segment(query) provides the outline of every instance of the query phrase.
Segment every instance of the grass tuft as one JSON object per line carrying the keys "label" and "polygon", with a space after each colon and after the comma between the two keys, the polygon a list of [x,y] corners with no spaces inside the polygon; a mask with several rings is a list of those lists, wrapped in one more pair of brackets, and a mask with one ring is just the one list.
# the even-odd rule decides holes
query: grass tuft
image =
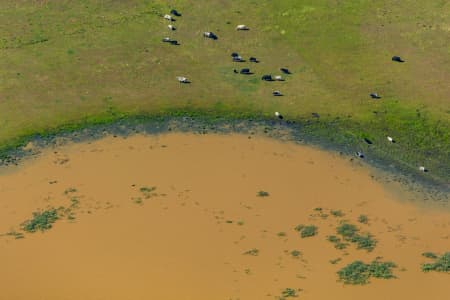
{"label": "grass tuft", "polygon": [[378,260],[374,260],[369,265],[361,261],[355,261],[347,265],[337,272],[340,280],[345,284],[362,285],[369,283],[369,278],[372,277],[378,278],[387,279],[395,278],[391,270],[397,266],[392,262],[382,262]]}
{"label": "grass tuft", "polygon": [[315,236],[318,232],[318,227],[313,225],[299,225],[295,227],[296,232],[297,231],[300,232],[301,237],[303,238]]}
{"label": "grass tuft", "polygon": [[370,252],[375,248],[377,242],[370,233],[359,234],[359,230],[354,224],[343,223],[337,227],[337,233],[343,236],[344,240],[357,244],[357,249],[364,249]]}
{"label": "grass tuft", "polygon": [[50,209],[45,211],[39,212],[33,212],[33,218],[24,222],[22,225],[22,229],[27,232],[35,232],[38,230],[44,231],[49,229],[52,228],[52,225],[59,217],[56,209]]}
{"label": "grass tuft", "polygon": [[367,224],[368,222],[368,217],[365,215],[360,215],[358,218],[358,222],[363,224]]}
{"label": "grass tuft", "polygon": [[247,251],[242,254],[246,255],[257,256],[259,255],[259,250],[255,248],[252,249]]}
{"label": "grass tuft", "polygon": [[258,197],[268,197],[269,195],[269,193],[265,191],[259,191],[257,194]]}
{"label": "grass tuft", "polygon": [[421,268],[423,272],[427,272],[434,271],[439,272],[450,273],[450,252],[446,252],[441,256],[436,255],[430,252],[427,252],[423,254],[424,256],[435,260],[434,261],[433,263],[428,263],[422,264]]}

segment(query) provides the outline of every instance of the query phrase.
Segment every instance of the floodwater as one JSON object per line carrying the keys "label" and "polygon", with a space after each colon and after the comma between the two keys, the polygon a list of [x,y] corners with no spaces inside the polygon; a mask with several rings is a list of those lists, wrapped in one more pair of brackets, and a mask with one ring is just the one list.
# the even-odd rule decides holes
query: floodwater
{"label": "floodwater", "polygon": [[[297,289],[298,299],[440,299],[450,296],[450,275],[436,272],[422,273],[419,265],[430,260],[420,255],[427,251],[442,253],[450,250],[450,210],[420,207],[396,197],[371,177],[371,171],[344,157],[313,148],[257,137],[230,135],[167,134],[156,136],[107,137],[98,141],[67,145],[45,150],[41,155],[0,175],[0,234],[14,231],[24,233],[24,238],[16,239],[10,235],[0,236],[0,299],[68,300],[211,299],[277,299],[285,288]],[[365,286],[346,285],[338,281],[337,271],[350,262],[360,260],[368,263],[377,257],[396,263],[395,279],[373,279]],[[358,226],[362,232],[370,232],[379,241],[373,251],[358,250],[352,245],[343,250],[336,249],[326,237],[336,233],[336,227],[343,219]],[[27,233],[20,230],[22,222],[31,218],[33,211],[60,207],[71,208],[45,232]],[[318,226],[318,235],[304,239],[293,229],[300,224]],[[368,215],[368,224],[357,223],[359,214]],[[342,210],[341,218],[331,214],[330,210]],[[242,254],[252,249],[258,249],[258,255]],[[270,196],[258,197],[258,191],[266,191]],[[296,258],[290,254],[297,249],[301,254]],[[333,265],[329,260],[342,259]]]}

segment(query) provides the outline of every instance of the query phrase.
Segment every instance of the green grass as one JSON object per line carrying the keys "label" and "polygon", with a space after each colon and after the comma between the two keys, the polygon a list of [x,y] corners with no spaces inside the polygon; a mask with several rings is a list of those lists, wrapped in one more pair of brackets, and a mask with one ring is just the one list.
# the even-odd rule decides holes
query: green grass
{"label": "green grass", "polygon": [[69,188],[68,188],[64,191],[64,195],[68,195],[68,194],[77,192],[77,189],[72,187],[71,187]]}
{"label": "green grass", "polygon": [[358,222],[363,224],[367,224],[368,222],[368,217],[365,215],[362,215],[358,216]]}
{"label": "green grass", "polygon": [[334,247],[339,250],[345,249],[348,245],[348,243],[344,243],[339,237],[332,235],[327,237],[327,240],[334,244]]}
{"label": "green grass", "polygon": [[336,217],[343,217],[344,215],[344,213],[340,210],[332,210],[330,211],[331,215],[332,215]]}
{"label": "green grass", "polygon": [[8,236],[12,236],[16,239],[22,239],[24,238],[24,234],[20,232],[15,231],[11,231],[9,232],[8,232],[4,235]]}
{"label": "green grass", "polygon": [[427,252],[422,255],[435,261],[432,263],[428,263],[422,264],[421,268],[423,272],[428,272],[432,271],[448,273],[450,274],[450,252],[447,252],[439,256],[435,254],[430,252]]}
{"label": "green grass", "polygon": [[395,278],[391,270],[397,266],[392,262],[382,262],[378,260],[374,260],[369,265],[361,261],[355,261],[347,265],[338,271],[339,280],[345,284],[362,285],[369,283],[370,277],[378,278],[387,279]]}
{"label": "green grass", "polygon": [[157,194],[153,192],[156,190],[156,187],[150,187],[144,186],[139,189],[140,191],[143,195],[145,199],[147,199],[157,195]]}
{"label": "green grass", "polygon": [[59,217],[56,209],[51,209],[40,212],[33,212],[33,216],[32,219],[25,221],[22,225],[22,229],[27,232],[35,232],[39,230],[41,231],[45,231],[53,227],[51,225],[57,221]]}
{"label": "green grass", "polygon": [[[340,2],[328,0],[299,0],[269,1],[256,5],[251,1],[179,0],[175,4],[185,14],[175,22],[179,30],[169,33],[161,16],[171,8],[167,1],[102,1],[85,0],[81,1],[56,1],[41,3],[30,1],[5,1],[0,4],[0,16],[5,26],[0,27],[0,153],[6,159],[6,151],[24,144],[27,139],[38,134],[45,136],[63,130],[72,130],[94,124],[103,124],[126,117],[194,114],[205,117],[221,116],[230,120],[241,118],[272,118],[274,110],[282,112],[286,118],[305,124],[308,134],[338,145],[370,152],[367,156],[381,158],[417,175],[448,183],[449,166],[450,128],[448,101],[449,87],[447,30],[449,22],[446,2],[436,1],[420,2],[407,0],[392,6],[384,0]],[[229,59],[229,51],[238,51],[246,58],[251,55],[260,58],[261,64],[241,64],[252,68],[256,74],[244,77],[231,73],[235,65]],[[277,74],[279,66],[288,66],[294,73],[284,82],[265,83],[258,79],[262,73]],[[233,27],[243,20],[237,10],[245,12],[251,31],[237,33]],[[199,33],[209,28],[217,32],[219,41],[204,40]],[[160,42],[165,34],[178,39],[182,45],[175,47]],[[174,78],[183,74],[193,80],[190,86],[180,86]],[[395,54],[406,56],[407,63],[393,64],[389,58]],[[275,99],[269,94],[276,86],[287,96]],[[383,97],[379,102],[368,99],[370,91],[378,91]],[[420,163],[431,169],[428,174],[419,174],[416,169]],[[368,137],[375,142],[368,150],[361,137]],[[394,145],[386,142],[386,135],[392,135],[398,142]],[[311,119],[312,111],[320,114],[320,119]],[[421,27],[420,23],[432,24],[433,29]]]}
{"label": "green grass", "polygon": [[330,263],[334,265],[335,264],[339,263],[342,259],[343,258],[335,258],[337,259],[333,259],[329,261]]}
{"label": "green grass", "polygon": [[247,251],[243,253],[244,255],[257,256],[259,255],[259,250],[255,248],[252,249]]}
{"label": "green grass", "polygon": [[258,197],[268,197],[269,195],[269,193],[265,191],[259,191],[257,194]]}
{"label": "green grass", "polygon": [[315,236],[318,232],[318,227],[313,225],[299,225],[294,228],[294,229],[299,232],[301,237],[304,238]]}
{"label": "green grass", "polygon": [[293,258],[299,258],[301,254],[302,253],[298,250],[292,250],[290,253]]}
{"label": "green grass", "polygon": [[338,226],[336,230],[338,234],[342,235],[345,241],[351,242],[356,244],[358,249],[364,249],[370,252],[376,247],[377,242],[374,238],[370,233],[364,233],[360,234],[358,228],[354,225],[345,222]]}
{"label": "green grass", "polygon": [[283,300],[287,298],[291,298],[298,297],[297,291],[294,289],[290,288],[286,288],[281,292],[281,296],[277,298],[280,300]]}

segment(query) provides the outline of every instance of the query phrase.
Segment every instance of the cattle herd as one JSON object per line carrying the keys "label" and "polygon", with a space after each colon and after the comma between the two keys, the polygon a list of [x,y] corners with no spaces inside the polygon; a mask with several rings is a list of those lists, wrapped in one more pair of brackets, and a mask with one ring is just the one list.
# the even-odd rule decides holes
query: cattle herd
{"label": "cattle herd", "polygon": [[[280,75],[273,76],[270,74],[264,74],[260,79],[264,81],[284,81],[284,78]],[[165,19],[171,22],[175,21],[174,16],[179,17],[183,16],[176,9],[172,9],[169,14],[164,15],[164,19]],[[237,63],[246,62],[246,60],[236,52],[232,52],[231,55],[232,61]],[[250,75],[255,74],[248,68],[243,68],[239,70],[235,69],[232,71],[236,74]],[[214,33],[209,31],[203,33],[203,37],[215,40],[218,40],[218,36]],[[162,41],[173,45],[180,45],[177,40],[174,40],[166,36]],[[236,26],[236,31],[247,31],[251,29],[248,26],[241,24]],[[186,84],[191,82],[186,77],[182,76],[177,76],[176,79],[181,83]],[[401,63],[406,62],[400,56],[393,56],[391,61]],[[373,92],[368,95],[375,100],[381,99],[381,96],[377,92]],[[279,69],[283,74],[288,75],[292,74],[289,69],[283,67]],[[284,95],[278,90],[274,90],[271,95],[278,97]],[[260,61],[254,57],[249,57],[249,63],[259,63]],[[355,152],[357,157],[363,158],[366,156],[360,151]],[[275,117],[281,120],[284,117],[279,112],[275,112]],[[168,25],[169,30],[173,31],[177,30],[173,24]],[[429,171],[424,166],[420,166],[418,170],[425,172]],[[391,143],[395,143],[395,140],[391,137],[387,135],[387,140]],[[373,143],[366,138],[363,139],[369,145]],[[318,113],[314,113],[318,117]]]}

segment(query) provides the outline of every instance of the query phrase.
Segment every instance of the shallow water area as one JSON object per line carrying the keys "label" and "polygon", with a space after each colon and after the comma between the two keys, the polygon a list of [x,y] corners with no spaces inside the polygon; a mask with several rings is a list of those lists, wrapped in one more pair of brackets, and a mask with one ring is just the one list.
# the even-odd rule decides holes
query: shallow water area
{"label": "shallow water area", "polygon": [[[135,135],[124,138],[110,136],[87,143],[74,143],[46,150],[33,159],[0,174],[0,233],[21,232],[25,238],[15,239],[13,235],[0,236],[0,279],[2,283],[1,299],[188,299],[277,299],[287,287],[296,290],[300,299],[443,299],[450,294],[450,274],[421,272],[420,265],[430,261],[420,254],[428,251],[443,253],[450,250],[450,210],[419,206],[398,198],[372,177],[370,170],[350,161],[347,157],[296,144],[259,137],[239,135],[202,135],[173,133],[158,135]],[[369,284],[362,286],[345,285],[338,281],[337,271],[350,262],[360,260],[369,263],[377,257],[396,263],[395,279],[371,279]],[[344,220],[356,225],[363,232],[370,232],[378,242],[374,250],[369,252],[351,245],[343,250],[336,249],[326,236],[336,235],[336,227]],[[21,231],[20,224],[29,219],[35,211],[60,207],[60,217],[48,231],[31,233]],[[300,224],[317,226],[318,234],[304,239],[293,229]],[[362,224],[357,221],[361,214],[368,216],[368,224]],[[260,191],[268,192],[268,196],[257,196]],[[301,252],[299,256],[292,256],[293,249]],[[341,211],[341,216],[334,216],[332,211]],[[342,259],[333,265],[329,260]]]}

